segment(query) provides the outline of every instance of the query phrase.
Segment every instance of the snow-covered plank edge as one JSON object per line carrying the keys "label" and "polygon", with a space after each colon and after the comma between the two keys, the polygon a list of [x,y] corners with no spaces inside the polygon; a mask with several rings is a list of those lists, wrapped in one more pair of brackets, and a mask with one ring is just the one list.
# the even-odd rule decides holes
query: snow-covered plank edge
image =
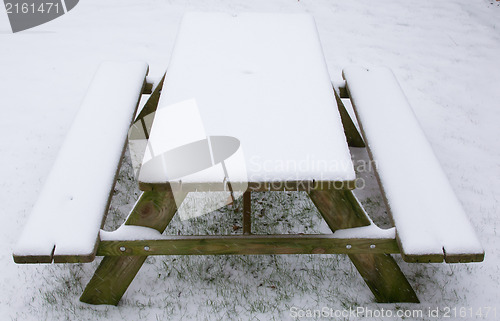
{"label": "snow-covered plank edge", "polygon": [[396,227],[396,237],[404,260],[408,262],[440,262],[444,260],[449,263],[483,261],[484,251],[463,209],[443,171],[400,86],[391,70],[387,68],[376,68],[368,69],[357,67],[350,67],[342,72],[347,84],[347,89],[371,159],[374,161],[376,173],[387,207]]}
{"label": "snow-covered plank edge", "polygon": [[[114,231],[108,231],[100,230],[100,237],[101,241],[136,241],[159,240],[163,240],[176,239],[177,236],[172,236],[164,235],[152,228],[140,226],[126,225],[122,225]],[[370,225],[361,227],[337,230],[332,234],[328,234],[328,237],[340,239],[395,239],[395,228],[382,229],[373,224]],[[284,234],[283,238],[290,235]],[[303,234],[304,236],[308,236],[307,234]]]}
{"label": "snow-covered plank edge", "polygon": [[13,251],[13,258],[16,263],[85,262],[93,261],[98,247],[99,232],[105,217],[123,154],[125,150],[128,130],[133,120],[144,86],[149,67],[145,62],[104,62],[100,66],[89,88],[80,108],[64,141],[54,164],[47,178],[24,229]]}

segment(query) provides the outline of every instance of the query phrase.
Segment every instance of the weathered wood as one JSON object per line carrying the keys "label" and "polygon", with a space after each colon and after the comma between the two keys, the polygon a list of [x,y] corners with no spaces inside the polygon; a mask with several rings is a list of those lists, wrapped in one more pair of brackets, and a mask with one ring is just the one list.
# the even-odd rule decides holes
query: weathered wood
{"label": "weathered wood", "polygon": [[[374,295],[377,302],[420,302],[408,281],[393,258],[388,254],[349,254],[349,257]],[[309,192],[309,196],[320,212],[332,231],[349,228],[367,226],[371,224],[369,219],[359,203],[351,191],[345,191],[333,190],[327,191],[321,190],[314,190]]]}
{"label": "weathered wood", "polygon": [[247,235],[252,233],[251,232],[251,193],[250,191],[246,191],[243,195],[243,234]]}
{"label": "weathered wood", "polygon": [[[444,258],[446,263],[461,263],[478,262],[482,262],[484,259],[485,254],[484,252],[482,253],[461,254],[447,255],[445,252],[445,258]],[[412,258],[407,258],[408,260],[407,262],[412,260],[410,259]]]}
{"label": "weathered wood", "polygon": [[365,147],[365,144],[361,136],[349,114],[346,109],[341,99],[340,95],[334,86],[334,93],[338,109],[340,114],[345,136],[346,136],[347,142],[350,147]]}
{"label": "weathered wood", "polygon": [[371,224],[371,222],[365,213],[363,209],[351,191],[336,190],[326,191],[313,191],[315,190],[309,192],[309,196],[319,211],[322,215],[332,231],[339,229],[367,226]]}
{"label": "weathered wood", "polygon": [[[402,255],[404,261],[408,263],[442,263],[444,260],[444,255],[428,253],[429,254],[408,255],[401,251],[401,255]],[[402,244],[399,237],[396,238],[396,239],[400,248],[402,248]]]}
{"label": "weathered wood", "polygon": [[377,302],[383,303],[404,302],[419,303],[419,299],[411,286],[392,256],[389,254],[349,254],[349,257],[360,274],[374,295]]}
{"label": "weathered wood", "polygon": [[[85,289],[79,301],[92,304],[109,304],[116,305],[123,295],[144,262],[147,256],[119,257],[106,256],[103,260]],[[143,226],[153,228],[162,233],[176,212],[177,208],[173,193],[169,190],[160,192],[144,192],[141,196],[125,223],[127,225]],[[177,199],[184,198],[177,195]]]}
{"label": "weathered wood", "polygon": [[[450,263],[459,263],[482,262],[484,259],[485,253],[480,253],[448,254],[445,251],[443,255],[429,253],[415,254],[406,254],[401,251],[401,254],[405,262],[412,263],[439,263],[443,262]],[[402,247],[401,239],[398,236],[396,239],[400,248]]]}
{"label": "weathered wood", "polygon": [[225,255],[280,254],[316,254],[385,253],[399,253],[399,249],[394,238],[338,238],[330,234],[319,234],[311,235],[298,234],[294,235],[234,235],[220,236],[208,235],[186,236],[170,236],[154,240],[129,240],[101,241],[97,255],[110,256],[133,256],[156,255]]}

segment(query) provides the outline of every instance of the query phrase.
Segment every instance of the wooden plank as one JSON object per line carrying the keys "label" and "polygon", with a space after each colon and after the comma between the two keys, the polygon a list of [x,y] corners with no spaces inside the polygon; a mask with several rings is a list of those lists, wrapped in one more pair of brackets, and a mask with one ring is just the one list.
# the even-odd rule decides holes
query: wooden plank
{"label": "wooden plank", "polygon": [[[83,302],[93,304],[109,304],[116,305],[123,295],[144,262],[147,256],[116,257],[106,256],[101,262],[93,277],[86,287],[80,299]],[[127,225],[132,225],[149,227],[155,229],[161,233],[167,226],[177,210],[174,196],[171,190],[161,192],[144,192],[139,199],[125,223]],[[184,198],[182,196],[177,196],[177,199]]]}
{"label": "wooden plank", "polygon": [[[393,258],[388,254],[378,254],[368,253],[366,254],[349,254],[349,257],[371,290],[377,302],[420,302],[408,281]],[[372,223],[351,191],[326,190],[314,190],[309,192],[309,196],[320,212],[332,231],[349,228],[367,226]]]}
{"label": "wooden plank", "polygon": [[[445,262],[448,263],[463,263],[478,262],[482,262],[484,259],[485,254],[484,253],[470,254],[459,254],[447,255],[445,252]],[[415,257],[417,258],[414,258],[417,263],[420,258],[421,257]],[[411,257],[410,260],[411,262]]]}
{"label": "wooden plank", "polygon": [[34,206],[30,217],[13,252],[14,262],[20,263],[81,262],[89,262],[93,260],[97,249],[98,233],[109,207],[110,195],[114,185],[125,147],[127,132],[137,108],[148,70],[147,64],[136,62],[129,63],[107,62],[100,65],[76,117],[62,145],[56,160]]}
{"label": "wooden plank", "polygon": [[408,262],[468,262],[483,261],[484,251],[465,213],[420,126],[394,74],[388,68],[375,68],[367,69],[354,67],[344,70],[343,75],[347,83],[347,87],[370,157],[374,164],[376,174],[387,208],[396,228],[397,237],[403,259]]}
{"label": "wooden plank", "polygon": [[104,241],[100,243],[97,255],[108,256],[133,256],[156,255],[233,255],[288,254],[340,254],[363,253],[399,253],[399,249],[394,238],[369,238],[353,239],[338,238],[334,235],[322,234],[311,235],[297,234],[293,235],[237,235],[219,236],[209,235],[187,236],[170,236],[152,240],[124,240]]}

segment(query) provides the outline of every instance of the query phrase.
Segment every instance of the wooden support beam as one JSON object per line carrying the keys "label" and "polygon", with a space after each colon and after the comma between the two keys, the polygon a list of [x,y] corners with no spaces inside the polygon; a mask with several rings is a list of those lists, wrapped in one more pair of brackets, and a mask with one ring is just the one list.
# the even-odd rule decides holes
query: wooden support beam
{"label": "wooden support beam", "polygon": [[243,195],[243,235],[247,235],[251,234],[251,193],[250,191],[246,191]]}
{"label": "wooden support beam", "polygon": [[[144,262],[147,256],[106,256],[101,262],[93,277],[88,284],[79,300],[90,304],[104,304],[117,305],[123,295]],[[139,199],[124,225],[130,225],[143,226],[153,228],[162,233],[167,226],[177,210],[175,199],[172,190],[158,192],[144,192]]]}
{"label": "wooden support beam", "polygon": [[[143,87],[142,94],[152,94],[155,88],[155,85],[158,86],[159,82],[157,78],[155,77],[148,76],[146,77],[145,86]],[[163,81],[163,79],[159,81]]]}
{"label": "wooden support beam", "polygon": [[[160,80],[157,85],[153,90],[152,85],[153,85],[151,82],[151,91],[152,89],[151,95],[137,116],[134,123],[141,120],[142,119],[146,116],[156,111],[163,86],[163,85],[165,78],[166,73],[165,73]],[[147,94],[146,89],[143,89],[143,94]],[[148,84],[147,81],[145,87],[149,85]],[[149,128],[148,131],[149,133]]]}
{"label": "wooden support beam", "polygon": [[[408,281],[393,258],[388,254],[362,253],[364,254],[349,254],[349,257],[358,271],[361,275],[372,292],[377,302],[419,302],[418,298]],[[359,203],[351,191],[341,190],[314,190],[309,192],[309,196],[320,212],[332,231],[338,229],[342,229],[366,226],[372,224]]]}
{"label": "wooden support beam", "polygon": [[143,86],[142,94],[151,94],[153,91],[153,85],[155,85],[151,82],[146,82],[144,88]]}
{"label": "wooden support beam", "polygon": [[355,125],[343,103],[341,99],[341,95],[337,91],[334,86],[334,93],[339,113],[340,113],[342,124],[344,129],[344,133],[346,137],[349,147],[366,147],[361,135]]}
{"label": "wooden support beam", "polygon": [[124,240],[102,241],[99,246],[97,255],[112,256],[176,255],[217,255],[286,254],[319,254],[382,253],[399,253],[399,249],[394,238],[339,238],[331,234],[319,234],[309,235],[298,234],[294,235],[234,235],[220,236],[208,235],[186,236],[170,236],[153,240]]}
{"label": "wooden support beam", "polygon": [[342,81],[332,81],[333,88],[337,91],[341,99],[342,98],[346,98],[344,99],[350,98],[347,88],[347,85],[345,80],[340,80]]}

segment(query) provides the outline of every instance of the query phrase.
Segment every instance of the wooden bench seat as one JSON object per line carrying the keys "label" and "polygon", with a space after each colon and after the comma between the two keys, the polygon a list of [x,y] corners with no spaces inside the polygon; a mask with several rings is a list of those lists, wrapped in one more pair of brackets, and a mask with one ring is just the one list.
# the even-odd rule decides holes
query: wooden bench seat
{"label": "wooden bench seat", "polygon": [[392,72],[386,68],[377,68],[369,69],[353,67],[344,70],[343,74],[349,95],[371,158],[375,164],[376,174],[390,214],[396,227],[397,240],[404,260],[408,262],[464,262],[483,261],[484,251],[462,207],[445,175],[408,102]]}
{"label": "wooden bench seat", "polygon": [[81,107],[63,143],[57,158],[21,235],[13,254],[15,263],[85,262],[93,261],[97,249],[99,232],[109,205],[109,201],[124,150],[128,130],[135,114],[145,82],[145,78],[148,71],[148,65],[141,62],[120,63],[116,62],[106,62],[101,65],[88,91]]}

